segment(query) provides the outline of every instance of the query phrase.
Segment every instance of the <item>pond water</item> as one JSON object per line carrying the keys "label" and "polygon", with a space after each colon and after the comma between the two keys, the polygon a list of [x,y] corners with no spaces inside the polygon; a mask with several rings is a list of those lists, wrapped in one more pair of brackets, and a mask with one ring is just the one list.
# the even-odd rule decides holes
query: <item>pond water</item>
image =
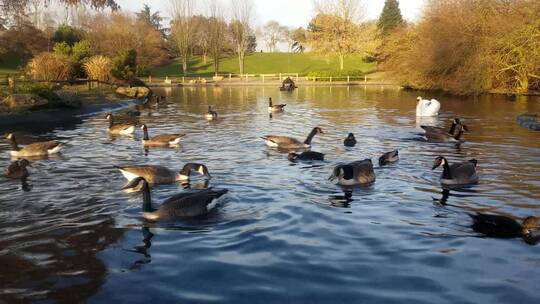
{"label": "pond water", "polygon": [[[481,237],[472,231],[466,212],[479,211],[521,218],[540,214],[540,133],[519,127],[514,118],[522,112],[540,112],[540,99],[485,96],[480,98],[431,95],[442,102],[442,113],[433,125],[448,125],[453,117],[460,116],[469,129],[461,145],[413,141],[419,132],[414,112],[417,93],[385,87],[302,87],[290,94],[273,88],[255,86],[161,89],[156,92],[167,96],[166,106],[143,110],[139,121],[147,124],[151,134],[179,131],[187,134],[179,148],[143,150],[140,136],[111,138],[106,132],[107,123],[102,114],[78,124],[16,133],[21,144],[54,138],[67,143],[61,155],[33,162],[30,179],[31,191],[23,191],[19,182],[0,177],[0,301],[37,300],[64,302],[141,302],[328,303],[437,303],[540,302],[540,246],[530,246],[520,239],[501,240]],[[141,219],[141,193],[121,191],[125,181],[113,164],[159,164],[179,169],[187,162],[205,162],[212,176],[210,186],[230,189],[215,209],[206,217],[155,224]],[[343,190],[327,180],[336,163],[369,158],[376,160],[381,153],[399,148],[400,160],[397,164],[375,170],[378,179],[372,187],[354,189],[350,199],[346,199]],[[439,179],[441,168],[430,170],[436,155],[446,156],[450,162],[477,158],[480,184],[450,193],[447,207],[436,203],[442,197]],[[303,139],[314,126],[320,126],[325,133],[315,137],[312,150],[326,153],[326,162],[289,163],[287,155],[266,147],[260,137],[266,134],[290,135]],[[154,203],[184,190],[181,184],[155,186],[152,190]],[[268,116],[267,98],[287,105],[285,113]],[[218,121],[206,121],[202,116],[210,103],[219,113]],[[9,164],[7,141],[0,141],[1,168]],[[360,143],[354,148],[343,147],[342,140],[351,131]],[[203,181],[195,179],[190,187],[205,187]]]}

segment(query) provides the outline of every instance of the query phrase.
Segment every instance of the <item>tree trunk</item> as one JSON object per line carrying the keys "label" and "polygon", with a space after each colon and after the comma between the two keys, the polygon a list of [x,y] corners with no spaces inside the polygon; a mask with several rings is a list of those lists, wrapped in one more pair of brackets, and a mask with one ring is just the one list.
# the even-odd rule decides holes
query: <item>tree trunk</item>
{"label": "tree trunk", "polygon": [[187,58],[185,57],[183,58],[182,59],[182,65],[183,75],[186,75],[187,73]]}
{"label": "tree trunk", "polygon": [[219,57],[215,56],[217,57],[214,57],[214,64],[215,76],[218,76],[219,70]]}
{"label": "tree trunk", "polygon": [[239,70],[241,75],[245,74],[244,73],[244,52],[240,51],[238,55],[239,55]]}
{"label": "tree trunk", "polygon": [[203,52],[203,63],[206,64],[207,62],[207,56],[206,52]]}
{"label": "tree trunk", "polygon": [[337,55],[339,56],[340,68],[340,70],[343,70],[344,68],[344,55],[342,54]]}

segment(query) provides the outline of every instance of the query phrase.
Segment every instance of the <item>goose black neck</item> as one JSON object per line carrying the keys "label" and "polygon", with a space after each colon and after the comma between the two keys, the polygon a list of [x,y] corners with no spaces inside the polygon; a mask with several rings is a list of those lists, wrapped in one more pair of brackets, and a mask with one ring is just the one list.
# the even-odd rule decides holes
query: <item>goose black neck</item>
{"label": "goose black neck", "polygon": [[143,197],[143,212],[151,212],[155,211],[152,207],[151,201],[151,197],[150,190],[148,186],[149,185],[144,185],[141,191],[142,191]]}
{"label": "goose black neck", "polygon": [[269,107],[272,107],[273,105],[272,100],[273,99],[269,98]]}
{"label": "goose black neck", "polygon": [[21,149],[18,146],[18,145],[15,138],[12,136],[9,141],[11,147],[13,151],[18,151]]}
{"label": "goose black neck", "polygon": [[444,160],[443,170],[442,177],[444,179],[452,179],[452,176],[450,171],[450,167],[447,160],[445,158]]}
{"label": "goose black neck", "polygon": [[113,125],[113,120],[112,116],[110,117],[109,118],[109,127],[110,129]]}
{"label": "goose black neck", "polygon": [[148,132],[147,127],[143,127],[143,140],[149,140]]}
{"label": "goose black neck", "polygon": [[456,121],[452,122],[451,128],[449,129],[448,133],[452,135],[454,134],[456,126],[457,126],[456,122],[454,122]]}
{"label": "goose black neck", "polygon": [[312,141],[313,138],[317,132],[316,128],[315,130],[314,128],[309,134],[304,142],[304,144],[310,145]]}

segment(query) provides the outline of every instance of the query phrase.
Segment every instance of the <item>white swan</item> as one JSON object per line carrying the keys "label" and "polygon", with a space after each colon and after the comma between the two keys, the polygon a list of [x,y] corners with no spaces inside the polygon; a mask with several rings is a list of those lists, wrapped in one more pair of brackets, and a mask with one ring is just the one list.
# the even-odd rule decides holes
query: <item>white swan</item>
{"label": "white swan", "polygon": [[437,100],[433,99],[430,100],[424,99],[423,100],[421,96],[417,97],[418,102],[416,108],[416,116],[437,116],[440,109],[440,104]]}

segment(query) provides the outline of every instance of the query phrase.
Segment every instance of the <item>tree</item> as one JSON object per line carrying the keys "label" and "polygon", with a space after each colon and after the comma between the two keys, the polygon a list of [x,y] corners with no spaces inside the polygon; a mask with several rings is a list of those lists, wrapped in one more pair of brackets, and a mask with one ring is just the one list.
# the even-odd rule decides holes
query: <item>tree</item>
{"label": "tree", "polygon": [[207,57],[209,49],[210,37],[209,33],[210,21],[209,19],[202,15],[192,16],[192,21],[194,30],[193,39],[193,46],[192,46],[194,54],[198,55],[202,55],[203,59],[203,63],[206,64],[207,62]]}
{"label": "tree", "polygon": [[266,23],[263,27],[263,34],[262,36],[266,43],[269,52],[275,52],[278,43],[284,41],[286,37],[287,33],[287,28],[281,25],[276,21],[271,20]]}
{"label": "tree", "polygon": [[224,51],[226,41],[225,40],[225,30],[227,26],[221,14],[222,10],[219,6],[217,0],[210,0],[208,8],[209,12],[208,25],[208,47],[210,55],[213,60],[214,72],[217,77],[219,70],[219,63],[221,55]]}
{"label": "tree", "polygon": [[49,40],[43,31],[40,30],[28,22],[21,22],[0,33],[0,53],[7,52],[13,52],[19,54],[26,59],[31,56],[35,55],[48,50]]}
{"label": "tree", "polygon": [[305,48],[305,44],[307,43],[308,37],[308,32],[303,27],[299,27],[291,32],[291,37],[292,41],[291,50],[295,52],[304,52]]}
{"label": "tree", "polygon": [[145,22],[138,20],[131,15],[116,12],[109,14],[97,14],[92,16],[85,21],[84,29],[87,37],[93,47],[95,54],[100,54],[112,58],[124,52],[134,48],[137,52],[138,65],[151,66],[156,66],[161,65],[168,61],[168,53],[163,39],[161,33],[152,26]]}
{"label": "tree", "polygon": [[143,8],[140,12],[136,13],[137,19],[137,20],[145,23],[151,26],[162,34],[163,37],[165,37],[165,30],[162,25],[163,17],[161,17],[159,11],[152,13],[151,10],[150,6],[148,4],[144,4]]}
{"label": "tree", "polygon": [[136,50],[132,49],[122,53],[114,58],[113,57],[112,64],[111,73],[115,78],[120,79],[131,80],[136,76],[137,70],[137,54]]}
{"label": "tree", "polygon": [[58,27],[51,38],[51,42],[59,43],[63,42],[70,46],[73,46],[76,42],[80,41],[83,35],[80,31],[68,25],[63,24]]}
{"label": "tree", "polygon": [[172,15],[171,29],[172,39],[182,63],[182,71],[185,76],[188,68],[187,64],[191,53],[194,28],[193,30],[193,20],[192,16],[193,14],[194,4],[192,0],[171,0],[173,16]]}
{"label": "tree", "polygon": [[378,29],[385,35],[390,31],[401,25],[405,24],[404,23],[399,6],[398,0],[386,0],[381,14],[378,20],[377,25]]}
{"label": "tree", "polygon": [[359,51],[360,47],[359,40],[358,42],[359,32],[358,27],[353,23],[338,16],[334,15],[319,14],[311,21],[308,28],[309,34],[309,44],[314,51],[326,54],[334,54],[338,56],[340,70],[344,70],[344,59],[347,54],[355,53]]}
{"label": "tree", "polygon": [[250,46],[250,40],[252,47],[255,40],[255,46],[257,41],[249,36],[253,37],[250,26],[253,10],[253,4],[252,0],[231,0],[231,5],[233,12],[233,22],[232,20],[229,26],[231,35],[235,46],[235,51],[238,57],[240,74],[244,74],[244,67],[245,55],[248,51]]}

